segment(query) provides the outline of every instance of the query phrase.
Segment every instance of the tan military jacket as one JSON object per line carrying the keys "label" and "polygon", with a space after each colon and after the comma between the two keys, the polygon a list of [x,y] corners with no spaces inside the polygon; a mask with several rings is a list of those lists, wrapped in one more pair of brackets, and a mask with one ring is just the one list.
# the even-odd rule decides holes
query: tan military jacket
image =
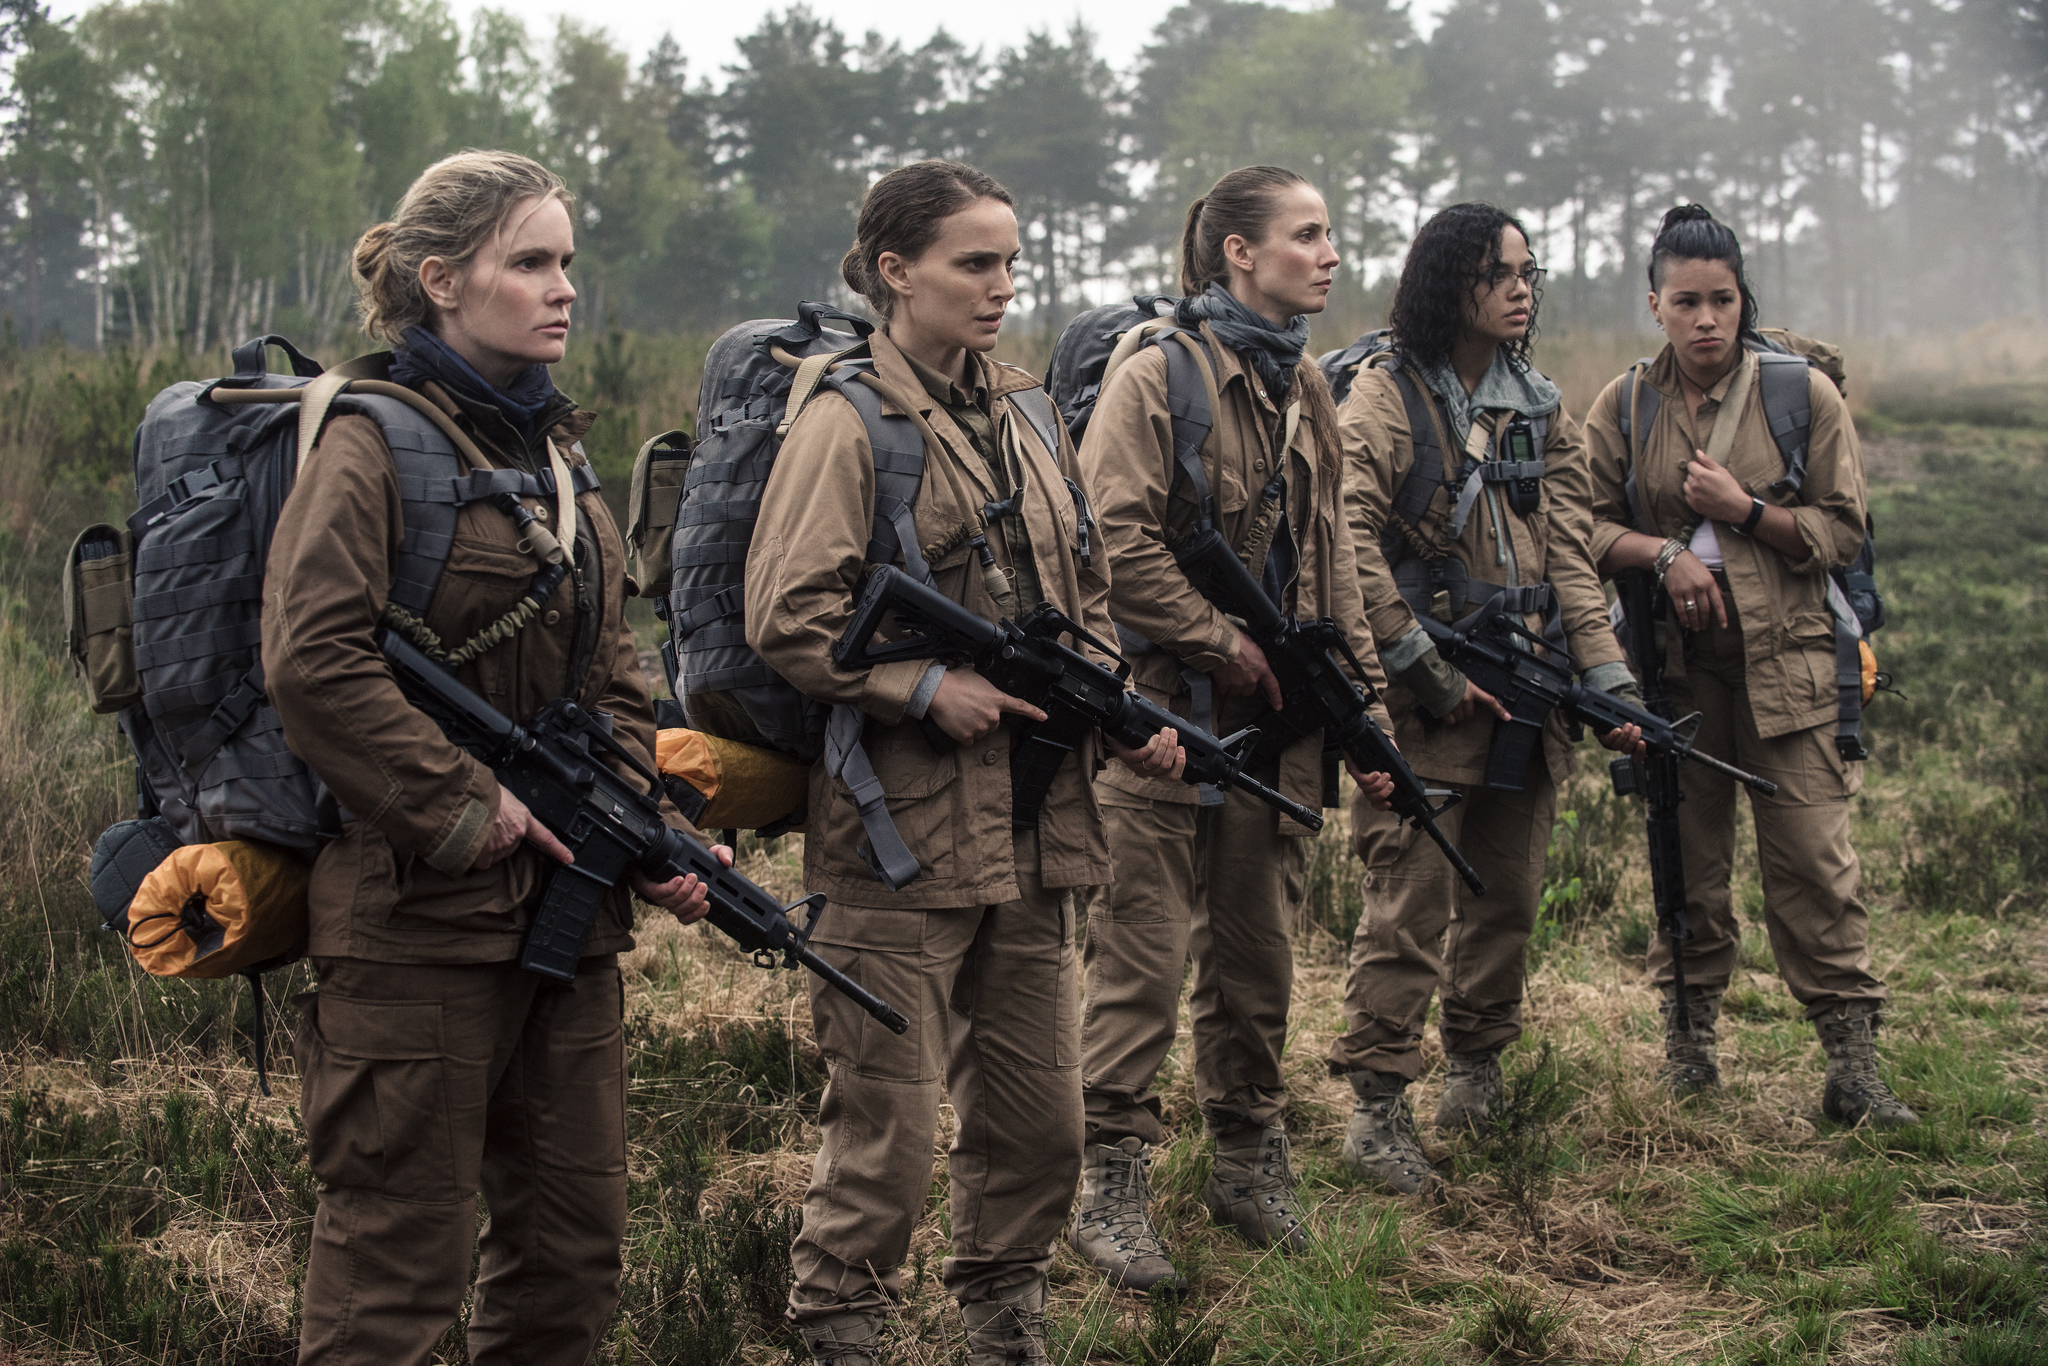
{"label": "tan military jacket", "polygon": [[[449,742],[433,721],[404,701],[379,652],[376,637],[404,527],[395,465],[374,420],[348,414],[331,420],[283,508],[268,562],[262,638],[267,687],[292,749],[323,779],[353,819],[317,857],[311,887],[311,954],[408,963],[497,962],[516,957],[549,864],[528,844],[490,869],[468,872],[498,805],[499,788],[490,770]],[[654,712],[632,634],[623,617],[625,559],[621,540],[600,492],[578,497],[579,533],[593,551],[580,602],[573,575],[556,588],[543,617],[456,674],[514,720],[524,718],[571,687],[585,709],[612,713],[618,740],[652,767]],[[519,548],[513,522],[493,505],[474,502],[460,511],[449,554],[425,621],[452,648],[499,618],[524,594],[538,564]],[[430,381],[425,390],[500,468],[522,463],[505,453],[519,440],[496,414],[473,415]],[[631,901],[623,885],[613,892],[585,949],[592,955],[631,948]],[[553,427],[555,441],[567,447],[587,430],[593,415],[571,412]],[[582,645],[590,660],[573,681],[568,676],[585,616],[596,618]],[[666,804],[671,825],[688,828]]]}
{"label": "tan military jacket", "polygon": [[[1763,412],[1761,387],[1752,381],[1726,465],[1752,496],[1789,509],[1812,555],[1797,565],[1769,546],[1720,524],[1715,529],[1743,633],[1747,697],[1760,735],[1768,739],[1835,721],[1838,708],[1833,620],[1826,603],[1827,572],[1852,562],[1863,544],[1867,491],[1857,436],[1845,401],[1824,374],[1809,371],[1811,422],[1806,479],[1796,502],[1770,490],[1786,469]],[[1683,468],[1695,448],[1706,449],[1735,371],[1710,390],[1689,424],[1674,355],[1667,344],[1644,377],[1662,395],[1655,420],[1640,442],[1639,489],[1658,536],[1689,536],[1697,519],[1683,498]],[[1616,412],[1624,374],[1605,389],[1587,417],[1593,490],[1591,548],[1596,562],[1625,533],[1638,530],[1624,491],[1631,460],[1621,437]],[[1666,645],[1667,676],[1683,678],[1682,632],[1673,631]]]}
{"label": "tan military jacket", "polygon": [[[1008,725],[975,745],[936,753],[906,709],[929,663],[909,660],[852,673],[835,667],[829,652],[849,620],[864,576],[873,515],[873,458],[862,419],[846,399],[828,388],[812,399],[788,433],[765,492],[745,572],[747,640],[785,679],[818,701],[856,705],[869,716],[863,739],[899,832],[923,871],[897,893],[882,885],[856,851],[866,838],[850,791],[818,764],[812,769],[806,842],[806,886],[847,904],[918,909],[997,904],[1020,896],[1014,863],[1009,761],[1014,731]],[[1002,615],[986,587],[969,537],[984,530],[983,505],[997,497],[986,463],[942,406],[925,391],[899,350],[880,333],[869,340],[879,377],[897,399],[916,405],[941,444],[930,449],[912,518],[939,591],[993,621]],[[1038,383],[1020,369],[971,356],[993,397],[1000,439],[1013,448],[1026,473],[1025,524],[1047,600],[1106,639],[1109,560],[1097,544],[1090,569],[1076,561],[1077,516],[1063,478],[1074,474],[1074,455],[1063,431],[1056,463],[1005,397]],[[1044,803],[1039,828],[1040,874],[1049,887],[1095,885],[1111,879],[1106,837],[1091,781],[1101,762],[1100,740],[1092,736],[1059,772]],[[1004,536],[986,536],[999,565],[1010,566]],[[886,399],[884,413],[902,411]]]}
{"label": "tan military jacket", "polygon": [[[1581,671],[1624,658],[1608,623],[1605,600],[1588,548],[1592,501],[1585,443],[1578,428],[1561,406],[1550,417],[1544,448],[1545,471],[1538,511],[1529,517],[1516,516],[1503,497],[1484,497],[1473,507],[1458,541],[1448,539],[1455,490],[1439,490],[1421,526],[1425,557],[1456,556],[1473,577],[1508,587],[1549,582],[1557,594],[1572,661]],[[1392,571],[1379,550],[1398,492],[1415,460],[1406,407],[1391,372],[1369,366],[1361,368],[1340,412],[1340,433],[1347,464],[1347,514],[1356,548],[1357,584],[1379,648],[1387,652],[1417,627],[1414,612],[1398,593]],[[1496,721],[1477,715],[1455,726],[1424,726],[1411,690],[1395,683],[1388,694],[1397,722],[1396,741],[1419,774],[1441,781],[1468,784],[1482,781]],[[1544,755],[1552,778],[1561,782],[1572,770],[1571,745],[1563,716],[1554,714],[1544,732]],[[1460,450],[1433,394],[1430,407],[1448,467]],[[1499,536],[1504,534],[1512,552],[1513,566],[1500,563]],[[1532,614],[1525,624],[1541,633],[1545,622]],[[1426,395],[1430,387],[1409,371]]]}
{"label": "tan military jacket", "polygon": [[[1157,344],[1138,351],[1108,380],[1087,429],[1081,455],[1105,542],[1116,564],[1110,611],[1119,624],[1153,644],[1134,659],[1134,676],[1147,695],[1183,717],[1191,713],[1191,693],[1181,671],[1208,673],[1237,658],[1240,627],[1199,593],[1176,564],[1169,546],[1193,525],[1197,502],[1184,479],[1168,498],[1174,465],[1165,355]],[[1298,569],[1287,607],[1303,619],[1334,618],[1365,666],[1373,689],[1385,687],[1357,596],[1348,589],[1355,577],[1352,541],[1342,527],[1343,467],[1334,432],[1322,430],[1303,402],[1291,441],[1279,450],[1285,417],[1251,370],[1203,324],[1202,330],[1217,365],[1213,431],[1201,454],[1214,499],[1219,532],[1240,547],[1278,459],[1287,460],[1288,521],[1296,543]],[[1286,795],[1315,809],[1323,802],[1321,740],[1312,734],[1282,755],[1278,787]],[[1113,767],[1102,780],[1116,789],[1158,801],[1198,802],[1198,788]],[[1219,699],[1218,733],[1227,733],[1265,708],[1262,699]],[[1306,359],[1296,370],[1295,391],[1325,382]],[[1282,830],[1310,833],[1283,817]]]}

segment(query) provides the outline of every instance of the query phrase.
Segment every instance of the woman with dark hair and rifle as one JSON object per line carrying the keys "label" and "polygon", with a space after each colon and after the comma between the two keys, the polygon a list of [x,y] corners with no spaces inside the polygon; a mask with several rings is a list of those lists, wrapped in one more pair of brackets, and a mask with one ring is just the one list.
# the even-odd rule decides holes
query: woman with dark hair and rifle
{"label": "woman with dark hair and rifle", "polygon": [[[1109,607],[1134,661],[1134,681],[1149,698],[1226,736],[1280,705],[1286,687],[1248,625],[1203,594],[1175,553],[1218,535],[1279,614],[1331,622],[1366,677],[1349,677],[1346,686],[1381,682],[1352,584],[1351,543],[1343,523],[1335,408],[1322,375],[1304,354],[1310,314],[1322,312],[1338,258],[1323,197],[1296,172],[1263,165],[1230,171],[1186,213],[1175,334],[1136,352],[1106,380],[1080,452],[1115,575]],[[1299,1250],[1310,1242],[1292,1187],[1283,1067],[1293,965],[1290,935],[1312,830],[1232,790],[1203,797],[1185,786],[1110,769],[1095,784],[1107,818],[1116,877],[1090,895],[1083,1053],[1088,1149],[1072,1243],[1122,1288],[1183,1287],[1151,1220],[1146,1168],[1164,1129],[1156,1078],[1175,1036],[1185,964],[1192,955],[1196,1096],[1216,1157],[1203,1197],[1209,1211],[1253,1245]],[[1257,759],[1254,776],[1318,810],[1326,804],[1325,727],[1291,738]],[[1198,450],[1179,446],[1176,415],[1200,402],[1213,420]],[[1392,778],[1352,769],[1372,801],[1390,801]]]}
{"label": "woman with dark hair and rifle", "polygon": [[[1588,686],[1635,696],[1586,544],[1591,496],[1584,443],[1554,384],[1530,365],[1542,276],[1520,222],[1489,204],[1454,205],[1429,220],[1412,245],[1391,308],[1391,344],[1359,369],[1339,416],[1359,592],[1391,684],[1389,699],[1401,750],[1422,777],[1463,796],[1441,819],[1488,888],[1477,896],[1415,831],[1361,802],[1353,805],[1353,841],[1367,868],[1345,1003],[1349,1028],[1330,1048],[1329,1067],[1351,1081],[1357,1100],[1343,1154],[1354,1169],[1403,1193],[1419,1193],[1438,1179],[1414,1136],[1405,1090],[1421,1073],[1420,1037],[1430,997],[1439,991],[1448,1077],[1436,1118],[1439,1129],[1482,1125],[1501,1099],[1500,1052],[1520,1035],[1525,949],[1538,907],[1557,788],[1575,764],[1563,715],[1552,713],[1536,737],[1508,724],[1509,712],[1441,656],[1418,620],[1461,622],[1484,610],[1506,613],[1582,670]],[[1628,726],[1605,737],[1612,747],[1640,745]]]}
{"label": "woman with dark hair and rifle", "polygon": [[[1845,402],[1831,381],[1763,340],[1737,236],[1701,205],[1686,205],[1667,212],[1650,256],[1648,305],[1669,343],[1647,366],[1634,367],[1607,387],[1587,417],[1593,491],[1591,549],[1603,574],[1643,571],[1656,577],[1664,683],[1678,712],[1702,714],[1697,744],[1777,783],[1775,795],[1752,795],[1766,924],[1779,971],[1815,1026],[1827,1056],[1822,1110],[1839,1123],[1900,1127],[1918,1120],[1879,1077],[1875,1038],[1888,992],[1872,968],[1847,802],[1861,787],[1860,746],[1838,735],[1837,636],[1830,605],[1830,573],[1854,563],[1866,541],[1866,495],[1860,450]],[[1671,946],[1662,935],[1652,940],[1649,969],[1665,997],[1667,1084],[1679,1097],[1719,1086],[1714,1027],[1741,940],[1730,891],[1735,835],[1735,790],[1726,776],[1690,765],[1681,773],[1678,818],[1689,938],[1683,954],[1684,1011],[1679,1010]],[[1767,413],[1765,366],[1786,372],[1808,415],[1802,479],[1793,478]]]}
{"label": "woman with dark hair and rifle", "polygon": [[[792,423],[765,490],[746,568],[746,638],[784,679],[815,701],[855,708],[864,747],[916,875],[894,891],[879,881],[860,851],[867,838],[854,793],[820,762],[812,767],[805,852],[805,884],[831,898],[814,948],[833,965],[900,1007],[910,1024],[899,1036],[831,990],[810,997],[817,1039],[830,1071],[819,1114],[821,1141],[794,1246],[789,1316],[819,1366],[876,1366],[914,1228],[927,1206],[941,1104],[949,1101],[959,1121],[949,1155],[950,1250],[941,1279],[961,1307],[970,1366],[1048,1361],[1044,1319],[1047,1273],[1080,1167],[1081,1121],[1074,889],[1107,880],[1110,855],[1091,780],[1112,755],[1150,778],[1177,779],[1186,756],[1169,728],[1130,750],[1088,732],[1055,771],[1035,826],[1019,824],[1012,770],[1025,729],[1048,715],[969,667],[912,659],[839,665],[833,644],[847,632],[875,549],[964,610],[994,623],[1048,601],[1098,639],[1108,638],[1108,556],[1085,546],[1073,445],[1033,375],[989,359],[1011,300],[1020,239],[1010,194],[990,176],[960,163],[929,160],[892,170],[868,189],[841,272],[882,322],[858,356],[875,386],[822,387]],[[915,541],[883,549],[875,539],[878,455],[860,405],[876,388],[878,421],[908,420],[922,438],[923,471],[909,512]]]}

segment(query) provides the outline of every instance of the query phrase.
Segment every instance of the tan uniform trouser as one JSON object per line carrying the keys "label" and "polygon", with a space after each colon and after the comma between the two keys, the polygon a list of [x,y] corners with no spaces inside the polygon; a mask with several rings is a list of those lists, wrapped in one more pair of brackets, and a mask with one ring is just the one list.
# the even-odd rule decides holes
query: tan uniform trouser
{"label": "tan uniform trouser", "polygon": [[1497,792],[1480,785],[1429,783],[1462,791],[1465,799],[1438,818],[1439,827],[1472,865],[1489,890],[1481,897],[1470,892],[1434,842],[1416,828],[1355,798],[1352,806],[1353,846],[1365,865],[1362,915],[1352,943],[1346,997],[1348,1031],[1333,1042],[1328,1058],[1333,1074],[1370,1070],[1416,1079],[1421,1071],[1420,1041],[1431,995],[1441,989],[1440,1032],[1447,1053],[1500,1049],[1520,1037],[1525,948],[1538,909],[1557,791],[1538,747],[1519,793]]}
{"label": "tan uniform trouser", "polygon": [[[1680,713],[1701,712],[1698,747],[1780,786],[1772,798],[1750,793],[1764,900],[1764,921],[1780,974],[1811,1020],[1847,999],[1887,999],[1885,985],[1872,973],[1866,910],[1858,898],[1860,866],[1850,838],[1849,798],[1861,789],[1861,767],[1844,761],[1835,747],[1832,723],[1768,740],[1759,737],[1744,685],[1745,668],[1739,624],[1725,582],[1721,590],[1732,620],[1726,629],[1711,626],[1686,638],[1685,678],[1671,680],[1670,694]],[[1685,958],[1687,983],[1717,990],[1726,986],[1737,961],[1740,939],[1730,888],[1736,829],[1736,783],[1699,765],[1681,765],[1680,827],[1690,929]],[[1662,988],[1672,981],[1669,940],[1659,934],[1652,942],[1648,960],[1654,982]]]}
{"label": "tan uniform trouser", "polygon": [[[618,1298],[627,1210],[621,982],[614,955],[584,958],[574,983],[561,984],[522,970],[515,964],[421,965],[318,959],[319,993],[304,997],[298,1048],[311,1169],[321,1182],[303,1297],[300,1363],[425,1364],[460,1309],[478,1247],[477,1281],[466,1343],[476,1363],[583,1363],[591,1357]],[[477,1235],[475,1198],[482,1192],[490,1217]]]}
{"label": "tan uniform trouser", "polygon": [[1217,806],[1151,801],[1099,784],[1117,881],[1090,892],[1085,956],[1087,983],[1083,1031],[1083,1075],[1089,1142],[1109,1145],[1132,1134],[1151,1144],[1163,1137],[1162,1100],[1153,1085],[1175,1038],[1184,966],[1191,952],[1194,962],[1191,1008],[1197,1101],[1212,1135],[1281,1124],[1287,1097],[1282,1070],[1293,969],[1291,926],[1304,889],[1305,843],[1279,832],[1277,813],[1234,790]]}
{"label": "tan uniform trouser", "polygon": [[1036,835],[1022,834],[1016,843],[1021,899],[998,905],[942,910],[899,910],[830,905],[814,946],[822,956],[909,1018],[909,1032],[899,1037],[813,977],[809,991],[817,1038],[830,1070],[820,1114],[821,1141],[794,1246],[790,1318],[799,1322],[842,1311],[884,1313],[902,1294],[900,1269],[931,1192],[933,1141],[942,1100],[951,1100],[958,1124],[949,1156],[951,1252],[942,1269],[947,1290],[964,1303],[1004,1298],[1043,1279],[1073,1198],[1081,1162],[1078,1025],[1079,981],[1073,914],[1064,892],[1038,884]]}

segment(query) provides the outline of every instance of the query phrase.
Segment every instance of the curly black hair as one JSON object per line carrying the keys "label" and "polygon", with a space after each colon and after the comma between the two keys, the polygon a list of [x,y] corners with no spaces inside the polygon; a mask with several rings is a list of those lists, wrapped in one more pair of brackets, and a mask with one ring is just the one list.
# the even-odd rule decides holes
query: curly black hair
{"label": "curly black hair", "polygon": [[[1502,262],[1500,244],[1504,228],[1512,227],[1528,241],[1528,232],[1517,218],[1490,204],[1461,203],[1442,210],[1425,223],[1411,244],[1390,308],[1389,322],[1396,347],[1414,361],[1445,363],[1465,324],[1467,303],[1475,304],[1490,272]],[[1502,346],[1499,353],[1519,372],[1530,369],[1529,353],[1537,335],[1541,288],[1532,291],[1528,327],[1522,338]]]}

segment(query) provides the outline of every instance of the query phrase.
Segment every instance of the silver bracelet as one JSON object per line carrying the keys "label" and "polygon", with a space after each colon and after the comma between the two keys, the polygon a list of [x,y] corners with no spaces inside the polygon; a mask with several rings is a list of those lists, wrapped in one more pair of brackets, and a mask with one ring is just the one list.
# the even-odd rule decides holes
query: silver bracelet
{"label": "silver bracelet", "polygon": [[1689,541],[1678,537],[1672,537],[1665,542],[1654,563],[1654,568],[1657,588],[1661,591],[1669,568],[1678,555],[1689,549]]}

